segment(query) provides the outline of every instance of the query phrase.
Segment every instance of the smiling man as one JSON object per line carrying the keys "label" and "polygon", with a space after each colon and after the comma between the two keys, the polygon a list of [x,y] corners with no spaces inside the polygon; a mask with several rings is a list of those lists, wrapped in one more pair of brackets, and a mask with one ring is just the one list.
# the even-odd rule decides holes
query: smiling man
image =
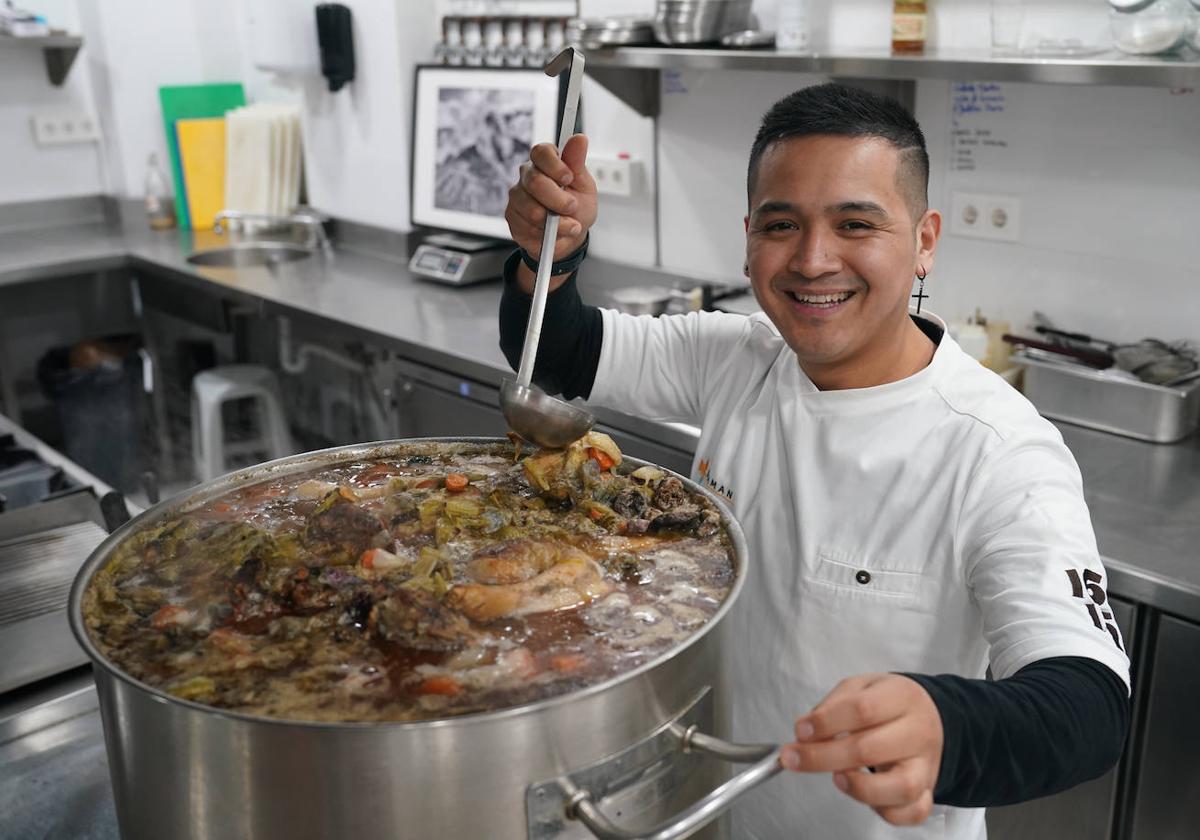
{"label": "smiling man", "polygon": [[912,281],[932,270],[942,218],[927,206],[928,157],[919,125],[894,101],[840,85],[820,85],[786,96],[766,114],[749,156],[745,270],[764,313],[748,317],[717,313],[637,318],[583,305],[575,285],[596,211],[596,188],[586,168],[586,137],[573,137],[560,157],[552,145],[536,146],[511,192],[506,218],[520,250],[509,260],[500,311],[501,346],[512,364],[518,360],[546,211],[563,215],[535,379],[546,390],[702,427],[692,478],[724,492],[747,535],[753,567],[737,611],[730,662],[735,738],[750,741],[788,741],[780,760],[797,774],[758,789],[734,812],[737,838],[983,838],[983,807],[1045,796],[1101,774],[1117,761],[1128,725],[1128,660],[1103,587],[1105,580],[1075,462],[1056,431],[1016,392],[961,351],[932,314],[909,312]]}

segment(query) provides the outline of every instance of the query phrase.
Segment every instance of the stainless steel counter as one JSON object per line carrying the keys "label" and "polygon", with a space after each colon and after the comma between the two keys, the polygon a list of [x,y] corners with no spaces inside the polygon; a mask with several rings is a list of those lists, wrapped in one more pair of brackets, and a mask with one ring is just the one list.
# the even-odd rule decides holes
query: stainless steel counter
{"label": "stainless steel counter", "polygon": [[89,668],[82,669],[38,686],[35,690],[0,701],[0,812],[5,840],[119,840],[97,696]]}
{"label": "stainless steel counter", "polygon": [[[410,275],[404,262],[341,247],[333,255],[267,268],[235,269],[191,266],[185,258],[194,251],[224,244],[212,233],[152,232],[140,226],[122,228],[100,220],[0,234],[0,287],[127,265],[148,279],[169,278],[277,312],[299,312],[332,321],[386,343],[410,359],[495,387],[510,371],[497,345],[498,283],[456,289],[427,283]],[[1164,447],[1064,425],[1059,426],[1080,464],[1101,551],[1108,560],[1113,592],[1200,621],[1200,437]],[[584,298],[604,306],[611,290],[621,285],[669,285],[670,275],[591,258],[585,271]],[[679,424],[663,424],[616,412],[599,411],[602,421],[688,452],[694,448],[698,430]]]}

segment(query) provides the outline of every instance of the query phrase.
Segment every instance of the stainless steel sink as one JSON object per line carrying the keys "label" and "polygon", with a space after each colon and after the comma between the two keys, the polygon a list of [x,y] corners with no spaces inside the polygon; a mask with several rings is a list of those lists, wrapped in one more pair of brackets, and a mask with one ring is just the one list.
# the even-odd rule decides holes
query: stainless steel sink
{"label": "stainless steel sink", "polygon": [[240,267],[263,266],[271,267],[284,263],[301,260],[312,256],[316,251],[297,245],[280,242],[254,242],[197,252],[188,257],[187,261],[195,265],[221,267]]}

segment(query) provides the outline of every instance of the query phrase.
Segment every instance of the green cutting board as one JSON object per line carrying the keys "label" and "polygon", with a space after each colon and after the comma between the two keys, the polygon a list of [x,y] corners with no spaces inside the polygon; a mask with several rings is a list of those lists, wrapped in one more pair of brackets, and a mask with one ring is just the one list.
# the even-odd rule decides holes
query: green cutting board
{"label": "green cutting board", "polygon": [[175,195],[175,204],[179,228],[187,230],[191,227],[175,122],[182,119],[225,116],[226,111],[245,105],[244,89],[241,83],[213,84],[159,87],[159,93]]}

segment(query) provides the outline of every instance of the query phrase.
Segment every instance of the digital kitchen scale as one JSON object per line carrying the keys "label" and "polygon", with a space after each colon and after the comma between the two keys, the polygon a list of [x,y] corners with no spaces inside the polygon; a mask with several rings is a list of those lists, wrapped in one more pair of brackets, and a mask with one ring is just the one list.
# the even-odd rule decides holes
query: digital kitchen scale
{"label": "digital kitchen scale", "polygon": [[409,270],[418,277],[451,285],[465,285],[498,278],[502,275],[504,262],[511,253],[514,246],[510,241],[480,238],[448,232],[429,235],[414,253],[409,262]]}

